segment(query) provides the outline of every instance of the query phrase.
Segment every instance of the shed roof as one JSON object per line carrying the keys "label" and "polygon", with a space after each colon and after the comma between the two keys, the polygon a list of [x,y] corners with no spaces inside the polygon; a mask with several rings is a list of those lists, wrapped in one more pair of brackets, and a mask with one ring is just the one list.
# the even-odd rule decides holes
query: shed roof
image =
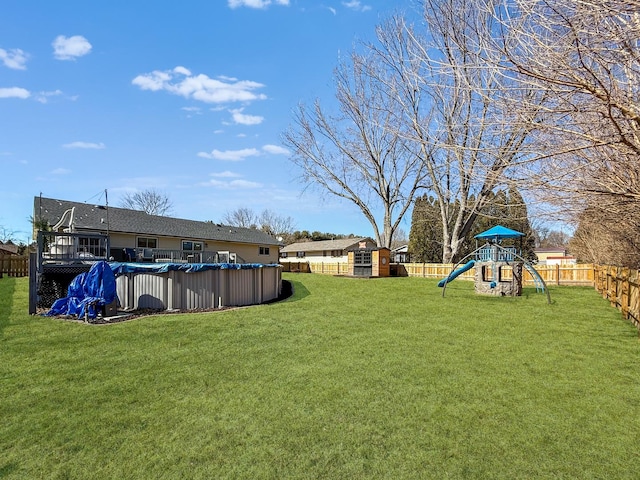
{"label": "shed roof", "polygon": [[150,215],[142,211],[121,208],[40,197],[34,197],[34,217],[40,217],[47,220],[50,225],[54,225],[59,221],[66,210],[75,207],[74,215],[75,229],[102,232],[107,232],[174,237],[186,239],[206,240],[267,245],[278,245],[279,243],[275,238],[262,231],[255,229],[228,226],[207,221],[198,221],[162,216]]}

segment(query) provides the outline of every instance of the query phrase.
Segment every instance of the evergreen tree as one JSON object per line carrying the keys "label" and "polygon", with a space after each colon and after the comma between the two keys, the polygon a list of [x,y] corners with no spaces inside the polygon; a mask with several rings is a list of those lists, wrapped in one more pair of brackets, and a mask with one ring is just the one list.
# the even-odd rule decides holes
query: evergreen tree
{"label": "evergreen tree", "polygon": [[[497,225],[501,225],[524,234],[523,239],[505,239],[502,246],[514,246],[522,249],[522,256],[529,261],[535,261],[535,237],[528,218],[527,206],[518,190],[513,187],[507,190],[501,189],[487,195],[487,201],[479,213],[469,233],[465,238],[453,260],[455,262],[460,260],[475,250],[478,246],[474,236]],[[409,243],[409,249],[415,262],[436,263],[442,262],[443,253],[442,248],[442,229],[439,205],[434,198],[425,195],[416,199],[413,212]],[[457,202],[449,206],[452,210],[460,207]]]}
{"label": "evergreen tree", "polygon": [[424,195],[415,200],[412,217],[408,248],[413,261],[423,263],[438,263],[442,261],[442,229],[439,208],[437,203],[434,198]]}

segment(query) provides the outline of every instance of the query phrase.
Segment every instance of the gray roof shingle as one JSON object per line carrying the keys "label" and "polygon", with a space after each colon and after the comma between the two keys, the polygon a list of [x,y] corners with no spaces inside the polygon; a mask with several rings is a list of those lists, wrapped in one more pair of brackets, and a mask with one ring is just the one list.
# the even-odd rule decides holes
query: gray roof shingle
{"label": "gray roof shingle", "polygon": [[47,220],[52,227],[59,221],[66,210],[75,207],[74,220],[76,229],[103,232],[113,232],[143,235],[154,235],[189,239],[233,242],[266,245],[278,245],[279,243],[274,237],[256,229],[227,226],[215,223],[152,215],[139,211],[115,207],[111,207],[40,197],[34,197],[34,217],[38,216]]}
{"label": "gray roof shingle", "polygon": [[344,250],[357,247],[359,242],[367,240],[372,241],[372,240],[366,237],[358,237],[356,238],[348,238],[331,240],[304,242],[299,242],[288,245],[282,248],[280,252],[285,253],[319,251]]}
{"label": "gray roof shingle", "polygon": [[10,254],[14,255],[18,254],[19,246],[14,244],[10,242],[4,243],[0,241],[0,254]]}

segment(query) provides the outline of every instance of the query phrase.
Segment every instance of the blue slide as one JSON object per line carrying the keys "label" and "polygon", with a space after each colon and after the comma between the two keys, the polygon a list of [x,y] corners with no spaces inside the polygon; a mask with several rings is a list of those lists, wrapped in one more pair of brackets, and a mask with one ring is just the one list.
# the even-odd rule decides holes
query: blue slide
{"label": "blue slide", "polygon": [[473,267],[475,263],[474,259],[469,261],[461,267],[454,271],[447,277],[443,279],[438,283],[438,287],[444,287],[445,284],[451,282],[461,274],[467,271]]}

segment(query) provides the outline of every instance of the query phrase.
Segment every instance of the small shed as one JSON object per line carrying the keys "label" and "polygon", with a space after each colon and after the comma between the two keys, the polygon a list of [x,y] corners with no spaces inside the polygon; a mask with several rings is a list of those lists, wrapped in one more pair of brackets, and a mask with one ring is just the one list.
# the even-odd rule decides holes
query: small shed
{"label": "small shed", "polygon": [[356,249],[352,249],[348,251],[348,275],[351,276],[368,278],[375,277],[386,277],[390,276],[390,249],[385,247],[373,248],[369,248],[366,242],[361,242]]}

